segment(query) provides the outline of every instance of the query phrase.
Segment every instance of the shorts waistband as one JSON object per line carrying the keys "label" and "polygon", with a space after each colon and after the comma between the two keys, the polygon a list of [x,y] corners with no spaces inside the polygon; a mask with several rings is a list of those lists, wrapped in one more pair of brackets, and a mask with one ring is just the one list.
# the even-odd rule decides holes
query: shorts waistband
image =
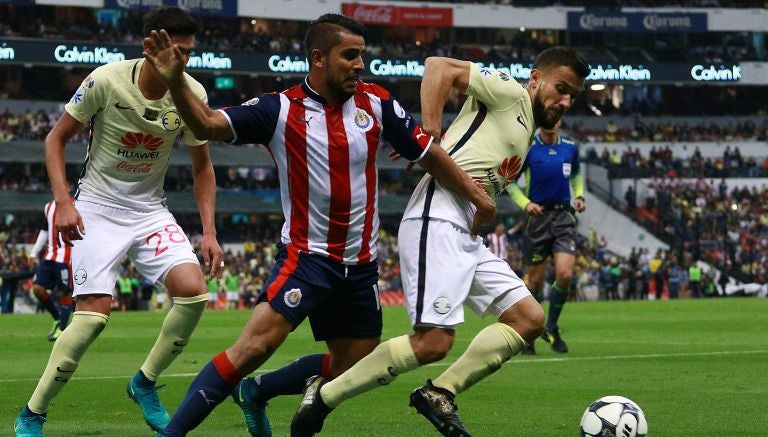
{"label": "shorts waistband", "polygon": [[542,209],[546,211],[564,211],[573,212],[574,210],[570,203],[551,203],[547,204],[542,204]]}

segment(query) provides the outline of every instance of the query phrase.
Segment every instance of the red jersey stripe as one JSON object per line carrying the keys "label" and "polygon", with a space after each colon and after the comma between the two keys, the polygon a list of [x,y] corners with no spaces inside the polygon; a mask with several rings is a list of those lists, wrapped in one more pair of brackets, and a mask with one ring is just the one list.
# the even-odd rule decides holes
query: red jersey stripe
{"label": "red jersey stripe", "polygon": [[[378,213],[377,208],[377,177],[376,158],[378,146],[380,140],[381,126],[377,119],[373,116],[374,125],[370,130],[366,132],[366,139],[368,147],[368,152],[365,170],[366,190],[366,198],[365,217],[362,235],[361,247],[358,256],[358,262],[362,264],[371,261],[371,252],[370,243],[376,236],[372,236],[374,219]],[[356,105],[370,114],[374,114],[370,103],[370,99],[366,96],[361,94],[355,94]]]}
{"label": "red jersey stripe", "polygon": [[289,189],[291,202],[290,235],[291,242],[301,250],[308,251],[309,201],[309,173],[307,161],[307,146],[306,125],[304,121],[305,109],[300,100],[291,100],[286,123],[285,140],[288,171],[290,175],[289,182]]}
{"label": "red jersey stripe", "polygon": [[344,253],[346,246],[349,224],[351,201],[350,167],[349,144],[347,140],[341,105],[327,105],[325,109],[328,141],[328,163],[330,175],[330,200],[328,230],[328,235],[327,239],[329,259],[338,262],[343,261]]}

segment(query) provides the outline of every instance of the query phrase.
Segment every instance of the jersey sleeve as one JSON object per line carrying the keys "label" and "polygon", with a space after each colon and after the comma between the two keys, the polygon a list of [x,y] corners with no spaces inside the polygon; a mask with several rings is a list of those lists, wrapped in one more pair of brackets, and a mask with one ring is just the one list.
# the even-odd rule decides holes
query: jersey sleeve
{"label": "jersey sleeve", "polygon": [[475,98],[482,102],[491,109],[502,110],[506,109],[512,106],[521,99],[526,91],[521,85],[514,80],[507,74],[501,71],[486,67],[481,67],[475,63],[470,63],[470,77],[466,94]]}
{"label": "jersey sleeve", "polygon": [[102,70],[98,68],[86,77],[65,106],[65,111],[74,118],[81,123],[87,123],[96,113],[105,108],[106,102],[110,91],[110,81],[102,74]]}
{"label": "jersey sleeve", "polygon": [[385,96],[381,96],[382,118],[383,130],[382,134],[385,139],[391,143],[393,147],[400,155],[413,162],[420,160],[426,153],[433,140],[432,136],[426,133],[421,126],[418,124],[410,113],[406,112],[397,100],[387,93]]}
{"label": "jersey sleeve", "polygon": [[[191,130],[187,128],[185,123],[181,136],[181,142],[188,146],[200,146],[205,144],[209,141],[205,140],[200,140],[196,138]],[[207,106],[208,100],[207,93],[205,89],[202,85],[195,81],[195,86],[193,91]]]}
{"label": "jersey sleeve", "polygon": [[228,121],[232,132],[231,144],[260,144],[268,146],[276,129],[281,106],[279,94],[273,93],[262,95],[247,101],[239,106],[227,107],[219,110],[224,114]]}

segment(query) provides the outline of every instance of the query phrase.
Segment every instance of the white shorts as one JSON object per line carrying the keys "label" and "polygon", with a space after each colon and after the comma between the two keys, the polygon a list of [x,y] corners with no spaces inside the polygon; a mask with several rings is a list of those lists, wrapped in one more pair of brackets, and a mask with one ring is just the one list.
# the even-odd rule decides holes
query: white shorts
{"label": "white shorts", "polygon": [[234,292],[228,291],[227,290],[226,295],[227,301],[239,301],[239,292],[235,291]]}
{"label": "white shorts", "polygon": [[408,313],[413,326],[429,326],[452,327],[464,321],[464,302],[480,316],[494,315],[498,319],[502,313],[530,293],[524,283],[511,269],[507,263],[496,256],[484,245],[481,236],[473,240],[468,232],[449,222],[436,219],[409,219],[401,222],[398,235],[401,275]]}
{"label": "white shorts", "polygon": [[85,231],[84,239],[74,241],[71,260],[74,280],[74,296],[90,294],[111,294],[115,286],[118,266],[126,254],[141,275],[153,282],[164,282],[165,276],[170,269],[178,265],[188,263],[200,264],[184,232],[170,212],[165,209],[149,212],[143,212],[121,209],[78,200],[75,205],[83,220]]}

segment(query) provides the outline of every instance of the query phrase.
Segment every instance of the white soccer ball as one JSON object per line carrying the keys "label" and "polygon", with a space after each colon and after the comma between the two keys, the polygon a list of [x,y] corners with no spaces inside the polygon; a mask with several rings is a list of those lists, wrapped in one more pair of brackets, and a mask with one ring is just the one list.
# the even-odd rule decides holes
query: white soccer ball
{"label": "white soccer ball", "polygon": [[642,409],[634,402],[626,397],[618,396],[604,396],[592,403],[586,410],[582,416],[580,426],[580,436],[585,437],[646,437],[648,432],[648,425]]}

